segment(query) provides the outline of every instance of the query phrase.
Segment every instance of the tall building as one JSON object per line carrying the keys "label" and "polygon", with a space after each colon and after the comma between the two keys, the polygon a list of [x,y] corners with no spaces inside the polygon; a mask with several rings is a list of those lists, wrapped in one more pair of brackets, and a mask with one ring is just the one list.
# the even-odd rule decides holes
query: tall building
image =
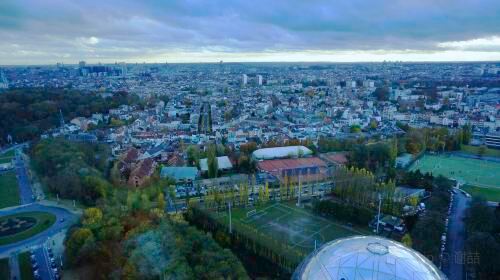
{"label": "tall building", "polygon": [[257,82],[260,87],[263,83],[263,76],[261,75],[257,75]]}
{"label": "tall building", "polygon": [[123,63],[120,63],[120,68],[121,76],[124,77],[127,75],[127,64],[125,62],[121,62]]}
{"label": "tall building", "polygon": [[86,66],[86,62],[84,61],[80,61],[78,65],[79,65],[79,68],[82,68]]}
{"label": "tall building", "polygon": [[6,77],[3,71],[1,69],[0,71],[0,89],[7,89],[8,87],[8,82]]}
{"label": "tall building", "polygon": [[243,85],[246,85],[248,82],[248,78],[247,74],[243,74],[242,77],[242,81]]}

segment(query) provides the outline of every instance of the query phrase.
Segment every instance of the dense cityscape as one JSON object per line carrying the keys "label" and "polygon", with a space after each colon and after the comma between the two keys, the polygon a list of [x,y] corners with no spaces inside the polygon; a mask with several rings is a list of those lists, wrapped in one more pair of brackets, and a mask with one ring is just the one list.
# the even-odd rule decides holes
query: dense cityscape
{"label": "dense cityscape", "polygon": [[238,1],[203,3],[198,1],[94,3],[36,1],[18,2],[8,0],[0,5],[0,97],[0,279],[20,280],[43,279],[330,279],[339,280],[432,279],[441,280],[500,279],[500,39],[497,24],[500,5],[487,1],[434,3],[379,3],[367,11],[361,1],[306,2],[249,4]]}

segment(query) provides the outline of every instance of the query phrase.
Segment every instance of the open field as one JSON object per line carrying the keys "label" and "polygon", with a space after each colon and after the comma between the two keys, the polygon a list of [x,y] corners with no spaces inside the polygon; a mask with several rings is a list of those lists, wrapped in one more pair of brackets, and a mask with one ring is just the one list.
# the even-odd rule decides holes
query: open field
{"label": "open field", "polygon": [[35,279],[34,276],[30,259],[30,253],[28,252],[23,252],[18,255],[18,260],[21,277],[21,280],[30,280]]}
{"label": "open field", "polygon": [[0,154],[0,164],[5,163],[6,163],[10,162],[15,155],[15,151],[13,150],[11,150],[3,154]]}
{"label": "open field", "polygon": [[56,218],[53,214],[42,212],[26,212],[24,213],[20,213],[13,215],[6,216],[0,217],[0,223],[17,218],[32,218],[36,220],[36,223],[32,226],[22,231],[2,237],[0,239],[0,245],[8,244],[23,240],[35,235],[45,230],[55,223]]}
{"label": "open field", "polygon": [[[314,214],[307,210],[297,207],[292,203],[275,203],[255,208],[256,212],[247,218],[247,213],[252,209],[235,208],[232,212],[233,227],[237,230],[243,230],[248,229],[264,233],[272,239],[285,244],[290,248],[302,252],[306,254],[314,250],[315,245],[318,247],[327,242],[338,238],[355,235],[364,235],[372,233],[365,228],[354,228],[343,225],[321,217]],[[228,216],[226,212],[218,217],[226,224],[228,224]]]}
{"label": "open field", "polygon": [[[461,146],[461,151],[464,152],[471,154],[477,155],[479,151],[480,147],[476,146],[464,145]],[[496,149],[485,148],[484,152],[484,156],[499,157],[500,157],[500,150]]]}
{"label": "open field", "polygon": [[2,208],[14,206],[19,205],[20,201],[18,186],[16,175],[13,171],[10,171],[0,175],[0,209]]}
{"label": "open field", "polygon": [[493,188],[479,187],[468,185],[464,185],[460,187],[462,189],[474,197],[481,197],[488,201],[491,201],[500,202],[500,188]]}
{"label": "open field", "polygon": [[454,155],[426,155],[414,162],[410,168],[411,171],[419,169],[423,173],[430,172],[434,175],[442,175],[449,178],[455,179],[462,183],[484,187],[500,188],[500,163],[496,162],[471,158],[467,158]]}
{"label": "open field", "polygon": [[4,259],[0,259],[0,279],[9,279],[10,277],[10,271],[9,262],[8,258],[2,258]]}

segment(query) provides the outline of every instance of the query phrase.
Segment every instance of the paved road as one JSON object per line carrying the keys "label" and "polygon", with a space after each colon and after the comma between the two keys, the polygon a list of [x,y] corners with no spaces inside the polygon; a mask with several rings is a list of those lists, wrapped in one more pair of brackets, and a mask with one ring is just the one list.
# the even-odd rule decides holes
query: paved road
{"label": "paved road", "polygon": [[[46,279],[55,279],[55,273],[52,267],[51,266],[49,254],[47,248],[47,246],[43,245],[34,250],[34,253],[36,261],[38,265],[38,275],[39,273],[41,279],[45,280]],[[60,266],[57,266],[57,270],[58,268]]]}
{"label": "paved road", "polygon": [[443,270],[451,280],[461,280],[465,279],[464,274],[464,267],[463,263],[465,239],[465,221],[464,223],[465,212],[468,206],[469,198],[459,191],[454,197],[452,211],[449,218],[449,224],[447,240],[447,262],[443,264]]}
{"label": "paved road", "polygon": [[32,189],[29,180],[25,163],[20,155],[16,152],[15,168],[16,170],[19,188],[19,189],[21,204],[27,204],[32,203],[34,202]]}

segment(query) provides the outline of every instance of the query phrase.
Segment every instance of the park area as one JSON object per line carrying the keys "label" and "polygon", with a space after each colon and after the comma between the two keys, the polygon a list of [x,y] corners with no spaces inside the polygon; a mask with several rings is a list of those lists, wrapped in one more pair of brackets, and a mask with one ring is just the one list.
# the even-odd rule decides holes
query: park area
{"label": "park area", "polygon": [[0,173],[0,209],[13,206],[19,205],[20,201],[18,186],[16,175],[14,171],[9,171],[4,173]]}
{"label": "park area", "polygon": [[26,212],[0,217],[0,245],[8,244],[23,240],[42,232],[55,223],[56,218],[53,214],[42,212]]}
{"label": "park area", "polygon": [[[287,251],[279,253],[290,253],[297,252],[299,256],[304,256],[323,244],[334,239],[350,236],[372,234],[367,228],[355,228],[320,217],[303,208],[296,207],[294,203],[273,203],[257,207],[253,209],[245,208],[236,208],[232,209],[232,223],[235,230],[248,233],[257,232],[269,238],[267,241],[271,247],[278,251],[286,247]],[[222,222],[227,225],[229,222],[227,211],[219,214],[217,218]],[[278,246],[273,246],[273,243],[282,243]],[[260,242],[267,242],[263,239],[259,239]]]}

